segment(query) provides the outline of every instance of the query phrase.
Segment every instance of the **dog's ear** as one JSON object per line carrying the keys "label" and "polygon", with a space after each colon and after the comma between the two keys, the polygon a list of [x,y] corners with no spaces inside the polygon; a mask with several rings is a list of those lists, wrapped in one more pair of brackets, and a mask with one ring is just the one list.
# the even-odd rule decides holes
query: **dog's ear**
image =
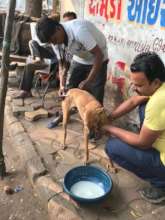
{"label": "dog's ear", "polygon": [[108,119],[107,120],[107,115],[105,110],[103,106],[101,109],[100,107],[97,111],[97,113],[99,117],[97,118],[99,118],[99,122],[102,124],[105,124],[106,123]]}
{"label": "dog's ear", "polygon": [[104,107],[101,107],[96,109],[96,113],[99,115],[100,114],[104,111]]}

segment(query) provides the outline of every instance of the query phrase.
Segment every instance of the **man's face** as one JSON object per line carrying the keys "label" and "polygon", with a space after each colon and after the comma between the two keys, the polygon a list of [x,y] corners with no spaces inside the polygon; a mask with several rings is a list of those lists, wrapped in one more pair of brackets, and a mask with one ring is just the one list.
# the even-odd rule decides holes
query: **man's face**
{"label": "man's face", "polygon": [[157,79],[151,82],[149,81],[143,72],[138,72],[134,73],[130,73],[130,78],[133,85],[134,89],[137,93],[137,94],[147,96],[151,96],[156,90],[159,86],[159,81]]}
{"label": "man's face", "polygon": [[51,37],[49,43],[51,43],[55,45],[57,44],[61,44],[64,43],[64,32],[62,28],[60,26],[54,33]]}

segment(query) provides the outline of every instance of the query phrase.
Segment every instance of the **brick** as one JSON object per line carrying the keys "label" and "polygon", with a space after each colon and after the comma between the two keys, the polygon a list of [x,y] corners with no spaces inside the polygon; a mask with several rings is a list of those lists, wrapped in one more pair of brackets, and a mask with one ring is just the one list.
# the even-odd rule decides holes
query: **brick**
{"label": "brick", "polygon": [[30,112],[25,112],[25,119],[29,121],[35,121],[42,118],[47,118],[48,116],[48,112],[44,109],[40,108],[40,109]]}
{"label": "brick", "polygon": [[14,106],[23,106],[24,104],[24,103],[23,99],[13,99],[13,101],[12,101]]}
{"label": "brick", "polygon": [[12,108],[13,115],[16,117],[22,114],[23,115],[25,111],[25,110],[24,106],[20,106],[20,107],[13,105]]}
{"label": "brick", "polygon": [[31,107],[34,109],[32,110],[37,110],[41,108],[42,106],[42,101],[40,100],[36,102],[31,104]]}
{"label": "brick", "polygon": [[35,102],[36,102],[36,99],[33,97],[28,98],[24,99],[24,104],[26,105],[30,105]]}

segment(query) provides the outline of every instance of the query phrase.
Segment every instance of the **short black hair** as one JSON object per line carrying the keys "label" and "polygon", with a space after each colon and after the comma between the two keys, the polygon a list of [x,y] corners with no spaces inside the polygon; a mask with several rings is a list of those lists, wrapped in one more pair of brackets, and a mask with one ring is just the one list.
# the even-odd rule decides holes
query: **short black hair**
{"label": "short black hair", "polygon": [[42,43],[48,43],[51,37],[55,32],[61,25],[58,21],[53,19],[46,16],[44,16],[38,20],[36,27],[36,32],[38,37]]}
{"label": "short black hair", "polygon": [[153,80],[158,79],[162,82],[164,82],[165,80],[165,67],[163,62],[159,56],[154,52],[145,52],[138,55],[134,58],[133,62],[130,67],[131,72],[134,73],[139,72],[143,72],[147,78],[150,82],[155,81]]}
{"label": "short black hair", "polygon": [[75,19],[77,18],[77,14],[76,13],[71,11],[68,11],[63,14],[63,18],[68,17],[73,17],[71,18]]}

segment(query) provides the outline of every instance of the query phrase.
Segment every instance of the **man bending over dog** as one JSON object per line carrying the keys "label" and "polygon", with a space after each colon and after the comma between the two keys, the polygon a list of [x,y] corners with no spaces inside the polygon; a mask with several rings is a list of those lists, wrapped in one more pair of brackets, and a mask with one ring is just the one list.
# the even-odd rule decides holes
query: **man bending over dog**
{"label": "man bending over dog", "polygon": [[150,182],[151,186],[140,191],[141,196],[145,199],[153,203],[158,203],[165,200],[165,66],[157,54],[149,52],[147,53],[143,53],[135,57],[133,62],[130,67],[131,72],[130,77],[136,92],[140,95],[131,98],[123,103],[115,110],[111,114],[112,119],[115,119],[129,112],[138,105],[139,107],[139,113],[141,125],[139,133],[135,133],[110,125],[104,126],[104,129],[113,136],[108,141],[106,145],[106,152],[110,158],[122,167],[132,172],[143,179]]}
{"label": "man bending over dog", "polygon": [[[56,45],[57,56],[59,60],[60,64],[60,93],[63,94],[67,90],[71,88],[77,88],[83,89],[88,91],[95,96],[98,101],[102,104],[104,95],[104,87],[106,82],[107,74],[107,69],[108,57],[107,50],[106,41],[105,37],[102,32],[97,29],[94,24],[86,20],[76,19],[62,23],[57,22],[47,17],[42,17],[38,22],[36,28],[37,34],[42,43],[51,43]],[[65,54],[69,52],[74,55],[68,71],[65,59]],[[55,122],[54,126],[58,125],[58,123],[62,121],[62,116],[61,113]],[[65,85],[65,78],[66,80],[66,88]]]}

